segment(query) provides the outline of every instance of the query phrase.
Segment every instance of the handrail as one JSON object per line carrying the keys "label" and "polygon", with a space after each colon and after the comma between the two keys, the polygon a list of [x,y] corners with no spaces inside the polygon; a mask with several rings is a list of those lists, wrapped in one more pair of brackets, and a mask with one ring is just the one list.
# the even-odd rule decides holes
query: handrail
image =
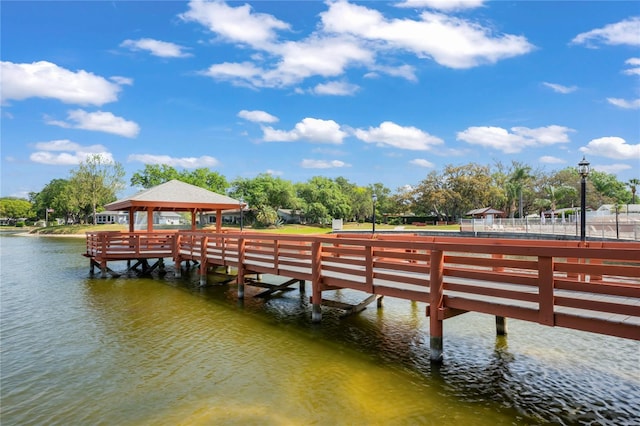
{"label": "handrail", "polygon": [[[276,234],[244,233],[207,234],[215,243],[210,249],[218,255],[209,258],[211,262],[240,268],[243,276],[250,272],[275,274],[313,282],[314,297],[327,289],[347,288],[430,303],[428,314],[434,316],[436,321],[446,318],[454,311],[474,311],[521,319],[551,326],[562,326],[640,340],[640,242],[595,242],[495,239],[448,237],[424,237],[413,235],[386,236],[379,238],[369,236],[335,235],[296,236]],[[187,254],[191,248],[183,246],[178,251]],[[196,236],[199,232],[185,232],[183,234]]]}
{"label": "handrail", "polygon": [[87,232],[87,255],[99,261],[148,257],[173,257],[178,273],[181,261],[197,261],[200,265],[201,280],[206,278],[207,267],[213,265],[238,268],[239,296],[244,290],[244,276],[253,273],[271,274],[312,282],[313,320],[319,319],[322,291],[347,288],[378,295],[397,297],[427,303],[433,335],[438,337],[442,320],[460,312],[472,311],[525,320],[551,326],[559,326],[640,340],[640,242],[594,242],[441,237],[410,235],[291,235],[244,232],[177,231],[143,233]]}

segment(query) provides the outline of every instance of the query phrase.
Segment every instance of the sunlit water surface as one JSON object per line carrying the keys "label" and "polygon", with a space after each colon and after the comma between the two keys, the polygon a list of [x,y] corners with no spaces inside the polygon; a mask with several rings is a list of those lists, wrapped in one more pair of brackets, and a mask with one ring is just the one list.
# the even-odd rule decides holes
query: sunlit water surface
{"label": "sunlit water surface", "polygon": [[[2,425],[207,425],[211,424],[264,425],[426,425],[611,424],[640,424],[640,342],[509,320],[509,337],[496,337],[493,316],[467,314],[445,321],[445,363],[439,367],[430,365],[428,325],[424,304],[386,298],[382,310],[372,305],[356,317],[340,318],[340,311],[324,308],[322,324],[311,324],[308,296],[295,290],[267,300],[252,297],[261,290],[248,287],[244,303],[237,300],[235,285],[213,284],[221,277],[209,276],[210,287],[199,288],[196,271],[177,280],[169,267],[166,274],[145,278],[133,276],[103,279],[89,276],[89,261],[81,256],[85,240],[1,235],[0,240],[0,388]],[[343,301],[358,301],[362,294],[346,291],[324,295]]]}

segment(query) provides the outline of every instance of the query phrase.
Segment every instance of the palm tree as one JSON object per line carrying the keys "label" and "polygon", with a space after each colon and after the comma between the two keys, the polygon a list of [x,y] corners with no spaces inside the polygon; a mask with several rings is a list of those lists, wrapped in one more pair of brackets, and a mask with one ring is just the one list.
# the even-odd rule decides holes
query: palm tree
{"label": "palm tree", "polygon": [[627,184],[630,188],[632,193],[632,204],[635,204],[635,200],[636,188],[639,184],[640,186],[640,179],[635,178],[631,178],[627,183]]}
{"label": "palm tree", "polygon": [[531,168],[528,166],[524,166],[519,164],[515,164],[515,167],[509,178],[508,182],[510,189],[514,194],[518,194],[519,198],[519,217],[522,218],[523,216],[523,206],[522,193],[524,185],[531,177],[530,172]]}

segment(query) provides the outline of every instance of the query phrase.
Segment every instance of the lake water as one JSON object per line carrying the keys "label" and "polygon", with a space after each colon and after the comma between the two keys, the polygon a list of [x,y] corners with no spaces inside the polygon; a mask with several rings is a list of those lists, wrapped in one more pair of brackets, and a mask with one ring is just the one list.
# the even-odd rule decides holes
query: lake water
{"label": "lake water", "polygon": [[[170,267],[165,276],[107,278],[91,277],[82,239],[0,235],[0,422],[4,425],[411,425],[629,424],[640,425],[640,342],[509,320],[509,336],[497,338],[493,316],[467,313],[444,322],[444,363],[438,367],[430,365],[428,324],[424,304],[386,298],[382,310],[372,305],[359,315],[341,319],[338,311],[324,308],[322,324],[312,324],[308,296],[295,290],[265,301],[251,296],[261,290],[248,287],[245,302],[238,302],[235,285],[212,285],[199,289],[197,272],[176,280]],[[356,301],[362,295],[345,291],[330,296],[342,301]]]}

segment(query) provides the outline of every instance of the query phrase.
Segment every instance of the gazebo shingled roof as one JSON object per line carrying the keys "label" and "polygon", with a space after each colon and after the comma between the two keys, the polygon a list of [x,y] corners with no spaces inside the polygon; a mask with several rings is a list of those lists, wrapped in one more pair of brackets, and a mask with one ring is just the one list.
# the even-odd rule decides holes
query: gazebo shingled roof
{"label": "gazebo shingled roof", "polygon": [[148,211],[147,230],[152,232],[153,224],[152,216],[154,211],[189,211],[192,215],[192,229],[195,229],[195,217],[197,212],[216,211],[216,230],[220,231],[222,210],[240,208],[241,202],[225,195],[218,194],[200,187],[176,180],[171,180],[128,197],[105,205],[104,209],[111,210],[129,211],[129,223],[130,231],[133,232],[133,216],[136,211]]}

